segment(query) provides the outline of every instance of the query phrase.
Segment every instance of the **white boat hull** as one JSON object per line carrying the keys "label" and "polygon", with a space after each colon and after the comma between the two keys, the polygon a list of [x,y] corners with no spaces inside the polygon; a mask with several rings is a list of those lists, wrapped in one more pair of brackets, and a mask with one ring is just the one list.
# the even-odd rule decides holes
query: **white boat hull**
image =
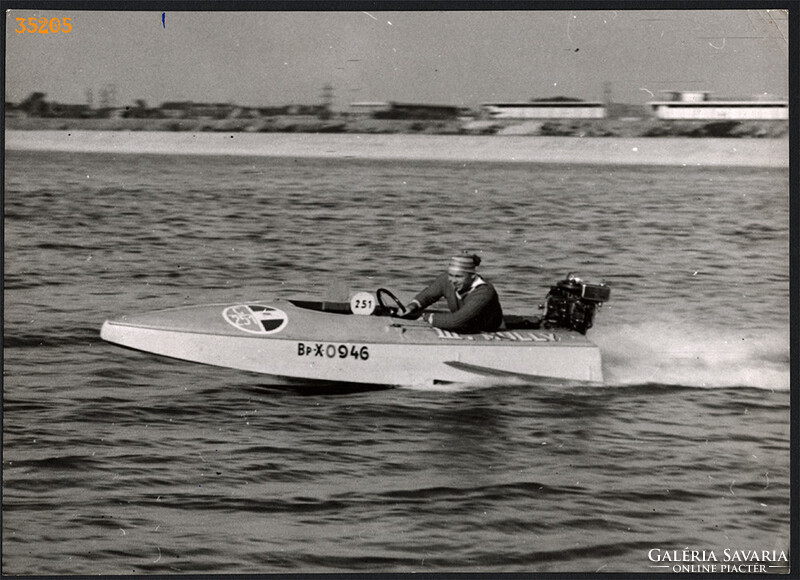
{"label": "white boat hull", "polygon": [[[581,334],[561,329],[522,330],[466,335],[437,330],[421,321],[407,321],[389,317],[346,315],[310,310],[290,301],[273,300],[237,305],[218,305],[174,309],[106,321],[100,333],[104,340],[126,347],[172,358],[298,380],[385,385],[418,385],[445,382],[473,382],[480,376],[507,377],[535,380],[602,382],[601,356],[598,348]],[[253,314],[265,320],[262,325],[257,325]]]}

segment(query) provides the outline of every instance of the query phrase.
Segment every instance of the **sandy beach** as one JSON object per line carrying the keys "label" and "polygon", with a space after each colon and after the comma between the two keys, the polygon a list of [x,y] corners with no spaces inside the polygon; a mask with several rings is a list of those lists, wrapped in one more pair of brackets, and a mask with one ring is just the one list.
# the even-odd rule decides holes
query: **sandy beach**
{"label": "sandy beach", "polygon": [[197,155],[224,155],[270,157],[339,158],[401,160],[425,160],[477,162],[569,163],[623,165],[774,167],[789,168],[789,142],[787,138],[771,139],[716,138],[578,137],[441,135],[372,134],[242,133],[50,130],[39,131],[7,130],[5,150],[115,153],[120,154]]}

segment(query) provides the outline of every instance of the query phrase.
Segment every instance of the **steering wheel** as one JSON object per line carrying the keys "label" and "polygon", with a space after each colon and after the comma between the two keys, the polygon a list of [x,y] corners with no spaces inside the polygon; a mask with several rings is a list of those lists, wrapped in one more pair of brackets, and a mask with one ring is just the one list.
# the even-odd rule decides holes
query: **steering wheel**
{"label": "steering wheel", "polygon": [[407,310],[400,300],[390,291],[384,288],[379,288],[376,292],[377,300],[381,307],[387,308],[395,314],[399,311],[394,309],[390,306],[387,306],[384,302],[383,297],[384,295],[392,300],[399,309],[400,314],[404,314]]}

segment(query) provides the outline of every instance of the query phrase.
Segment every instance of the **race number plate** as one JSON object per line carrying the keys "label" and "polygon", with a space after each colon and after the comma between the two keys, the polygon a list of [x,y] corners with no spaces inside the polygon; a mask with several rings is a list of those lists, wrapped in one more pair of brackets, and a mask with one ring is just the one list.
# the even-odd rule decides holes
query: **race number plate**
{"label": "race number plate", "polygon": [[352,296],[350,303],[350,307],[353,314],[362,315],[370,315],[376,310],[376,299],[370,292],[358,292]]}

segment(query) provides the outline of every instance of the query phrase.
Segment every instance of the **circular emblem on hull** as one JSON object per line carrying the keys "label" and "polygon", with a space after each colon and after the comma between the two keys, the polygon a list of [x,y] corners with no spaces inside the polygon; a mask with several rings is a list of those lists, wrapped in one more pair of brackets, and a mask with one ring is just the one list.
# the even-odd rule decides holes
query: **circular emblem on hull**
{"label": "circular emblem on hull", "polygon": [[255,334],[270,334],[279,332],[288,324],[288,318],[286,313],[281,310],[272,307],[260,305],[237,305],[225,308],[223,315],[226,321],[242,331]]}

